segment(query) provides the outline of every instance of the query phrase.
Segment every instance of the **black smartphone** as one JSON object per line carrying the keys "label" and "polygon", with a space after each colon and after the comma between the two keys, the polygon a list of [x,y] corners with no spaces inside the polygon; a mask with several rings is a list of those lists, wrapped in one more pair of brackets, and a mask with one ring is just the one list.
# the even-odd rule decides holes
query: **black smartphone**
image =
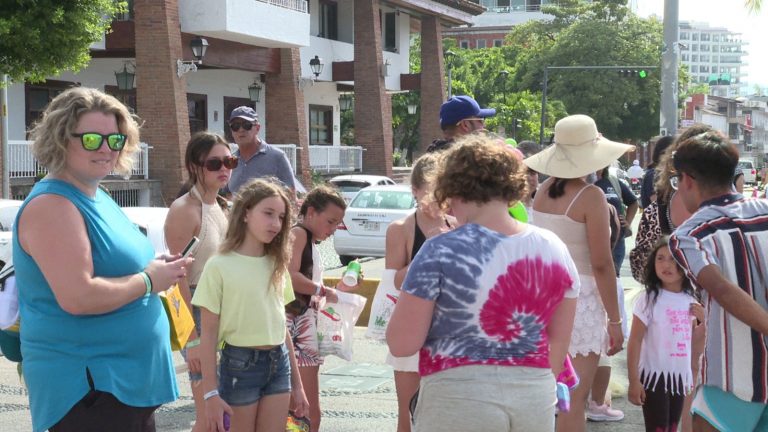
{"label": "black smartphone", "polygon": [[195,236],[192,237],[192,238],[182,251],[182,258],[185,258],[191,255],[195,247],[199,242],[199,239]]}

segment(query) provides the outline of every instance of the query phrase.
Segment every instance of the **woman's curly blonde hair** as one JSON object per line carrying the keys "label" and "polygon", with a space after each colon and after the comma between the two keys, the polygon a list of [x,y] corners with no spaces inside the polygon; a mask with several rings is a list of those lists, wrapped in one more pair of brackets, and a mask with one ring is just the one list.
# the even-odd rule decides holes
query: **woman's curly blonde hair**
{"label": "woman's curly blonde hair", "polygon": [[438,205],[445,208],[450,198],[459,198],[469,202],[486,203],[495,199],[500,199],[510,203],[520,200],[526,194],[527,184],[522,162],[494,138],[481,133],[467,135],[458,140],[451,148],[442,154],[434,174],[434,198]]}
{"label": "woman's curly blonde hair", "polygon": [[135,155],[140,150],[139,135],[139,125],[136,117],[116,98],[97,89],[81,87],[73,87],[61,93],[52,100],[44,111],[41,119],[30,132],[33,141],[32,151],[35,158],[52,173],[60,172],[65,168],[68,143],[76,129],[82,115],[89,112],[98,112],[115,115],[119,133],[126,135],[126,142],[118,157],[114,170],[118,174],[125,176],[130,175]]}

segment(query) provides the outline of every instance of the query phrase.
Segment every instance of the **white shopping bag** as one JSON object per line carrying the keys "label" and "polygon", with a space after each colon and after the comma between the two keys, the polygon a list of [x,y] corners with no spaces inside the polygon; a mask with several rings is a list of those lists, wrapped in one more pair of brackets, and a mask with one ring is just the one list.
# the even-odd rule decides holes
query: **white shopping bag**
{"label": "white shopping bag", "polygon": [[366,303],[366,297],[355,294],[337,291],[338,303],[326,303],[318,313],[317,326],[317,334],[320,356],[335,355],[347,361],[352,361],[353,345],[353,329]]}
{"label": "white shopping bag", "polygon": [[399,297],[400,291],[395,288],[394,281],[396,270],[390,269],[386,269],[383,273],[372,302],[371,311],[365,336],[372,339],[385,340],[385,334],[388,323]]}

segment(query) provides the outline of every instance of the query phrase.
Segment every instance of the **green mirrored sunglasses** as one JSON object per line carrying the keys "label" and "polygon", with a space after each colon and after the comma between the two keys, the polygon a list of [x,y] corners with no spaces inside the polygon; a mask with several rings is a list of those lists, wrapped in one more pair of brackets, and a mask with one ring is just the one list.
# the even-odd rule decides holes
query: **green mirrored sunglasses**
{"label": "green mirrored sunglasses", "polygon": [[95,151],[99,149],[105,140],[109,148],[114,151],[119,151],[123,149],[127,137],[123,134],[116,133],[105,135],[94,132],[85,132],[87,133],[73,134],[73,137],[80,138],[83,149],[90,151]]}

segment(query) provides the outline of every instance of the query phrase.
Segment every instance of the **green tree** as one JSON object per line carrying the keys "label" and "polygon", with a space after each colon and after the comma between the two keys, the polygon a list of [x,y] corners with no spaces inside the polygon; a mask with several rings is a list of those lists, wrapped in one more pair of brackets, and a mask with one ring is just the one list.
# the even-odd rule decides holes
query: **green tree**
{"label": "green tree", "polygon": [[[531,22],[515,27],[508,37],[510,44],[524,47],[518,59],[513,81],[519,90],[541,90],[544,66],[585,66],[660,65],[663,26],[656,18],[646,19],[632,15],[622,0],[604,0],[588,3],[571,0],[563,0],[558,7],[545,6],[545,12],[553,15],[554,19],[544,22]],[[562,101],[569,114],[582,113],[592,116],[604,134],[614,139],[647,139],[658,132],[660,77],[659,69],[651,69],[647,78],[623,78],[616,70],[550,70],[548,82],[548,98]],[[554,117],[550,112],[548,119]]]}
{"label": "green tree", "polygon": [[21,82],[25,81],[36,82],[43,81],[47,76],[58,75],[64,70],[78,71],[89,64],[89,46],[103,37],[115,15],[126,10],[126,2],[113,0],[80,0],[72,1],[50,0],[15,0],[2,2],[0,6],[0,73],[8,74],[12,81]]}
{"label": "green tree", "polygon": [[751,13],[755,13],[756,14],[760,12],[762,5],[762,0],[745,0],[745,6]]}

